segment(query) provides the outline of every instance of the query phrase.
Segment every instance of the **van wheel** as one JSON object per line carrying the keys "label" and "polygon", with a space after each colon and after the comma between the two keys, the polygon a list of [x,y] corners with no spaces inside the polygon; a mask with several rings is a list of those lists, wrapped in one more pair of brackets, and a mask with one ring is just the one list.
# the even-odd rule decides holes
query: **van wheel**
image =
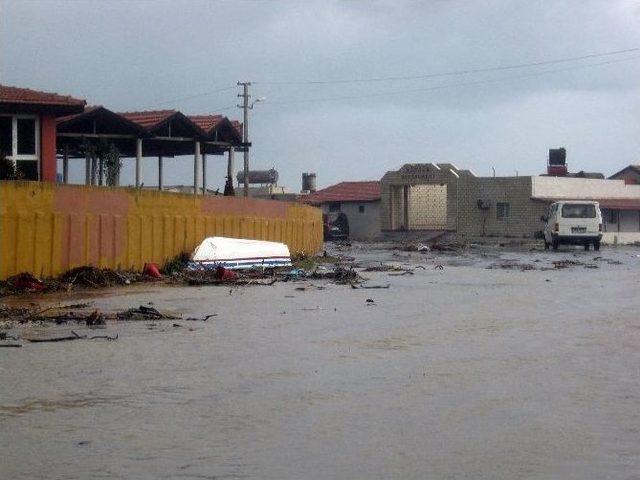
{"label": "van wheel", "polygon": [[594,241],[594,249],[595,251],[599,251],[600,249],[600,241],[596,241],[595,243]]}
{"label": "van wheel", "polygon": [[584,250],[587,251],[590,249],[590,245],[589,243],[585,243],[584,246]]}
{"label": "van wheel", "polygon": [[552,246],[553,250],[558,250],[559,242],[557,238],[553,238],[552,241]]}

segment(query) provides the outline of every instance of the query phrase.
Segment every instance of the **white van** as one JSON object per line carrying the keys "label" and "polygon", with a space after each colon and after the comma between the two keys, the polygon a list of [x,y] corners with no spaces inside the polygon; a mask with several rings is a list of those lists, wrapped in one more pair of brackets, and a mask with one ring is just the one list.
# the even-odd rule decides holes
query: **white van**
{"label": "white van", "polygon": [[586,251],[592,244],[595,250],[599,250],[602,236],[602,217],[598,202],[588,201],[562,201],[551,204],[547,215],[542,215],[541,220],[545,222],[544,233],[545,250],[551,245],[553,249],[557,250],[559,244],[583,245]]}

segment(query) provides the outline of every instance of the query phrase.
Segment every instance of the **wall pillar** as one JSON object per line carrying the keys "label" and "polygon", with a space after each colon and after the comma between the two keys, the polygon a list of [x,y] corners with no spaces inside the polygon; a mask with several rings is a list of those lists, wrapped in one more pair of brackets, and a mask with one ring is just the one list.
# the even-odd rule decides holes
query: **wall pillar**
{"label": "wall pillar", "polygon": [[55,182],[57,174],[56,139],[56,117],[43,115],[40,118],[40,180],[47,182]]}

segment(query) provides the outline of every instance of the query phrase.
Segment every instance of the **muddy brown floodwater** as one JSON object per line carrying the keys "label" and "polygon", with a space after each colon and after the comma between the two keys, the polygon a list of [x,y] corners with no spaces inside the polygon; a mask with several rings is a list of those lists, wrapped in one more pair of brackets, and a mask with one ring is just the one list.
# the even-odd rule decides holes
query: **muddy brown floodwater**
{"label": "muddy brown floodwater", "polygon": [[[604,249],[600,252],[520,252],[486,248],[455,256],[353,249],[357,257],[370,262],[381,259],[426,267],[404,277],[369,272],[370,283],[391,284],[390,289],[362,290],[316,281],[305,291],[295,290],[301,284],[279,283],[269,287],[134,287],[93,296],[84,294],[103,310],[126,308],[152,302],[156,308],[182,313],[186,317],[218,313],[207,322],[137,322],[110,324],[106,332],[120,334],[117,342],[81,341],[58,344],[27,344],[22,348],[0,350],[0,477],[10,479],[162,479],[393,479],[640,479],[640,248]],[[559,258],[598,265],[547,270]],[[535,270],[486,266],[532,264]]]}

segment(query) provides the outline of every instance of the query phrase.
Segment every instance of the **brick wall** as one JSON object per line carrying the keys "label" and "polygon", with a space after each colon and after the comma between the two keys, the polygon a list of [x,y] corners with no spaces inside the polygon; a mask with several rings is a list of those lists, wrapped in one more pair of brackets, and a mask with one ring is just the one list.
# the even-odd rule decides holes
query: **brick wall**
{"label": "brick wall", "polygon": [[447,228],[447,185],[414,185],[409,188],[409,230],[426,230],[431,229],[438,230]]}
{"label": "brick wall", "polygon": [[[460,234],[474,236],[478,235],[524,237],[531,237],[543,228],[540,218],[548,209],[548,203],[532,200],[532,177],[492,177],[488,178],[469,178],[461,179],[459,183],[458,210],[458,221],[457,230]],[[498,218],[497,203],[508,204],[509,214],[507,218]],[[483,210],[478,207],[478,200],[482,200],[489,205],[489,210]]]}
{"label": "brick wall", "polygon": [[[458,170],[454,165],[441,163],[436,165],[431,164],[405,164],[400,170],[387,172],[381,181],[380,225],[382,230],[397,230],[405,227],[403,215],[403,186],[410,186],[409,228],[418,229],[440,229],[455,230],[457,221],[457,195],[459,179],[468,177],[475,178],[472,173],[467,170]],[[428,185],[436,186],[444,188],[423,189]],[[438,213],[434,209],[436,204],[443,207]],[[442,191],[446,192],[446,202],[442,202]],[[431,193],[434,198],[428,198]]]}

